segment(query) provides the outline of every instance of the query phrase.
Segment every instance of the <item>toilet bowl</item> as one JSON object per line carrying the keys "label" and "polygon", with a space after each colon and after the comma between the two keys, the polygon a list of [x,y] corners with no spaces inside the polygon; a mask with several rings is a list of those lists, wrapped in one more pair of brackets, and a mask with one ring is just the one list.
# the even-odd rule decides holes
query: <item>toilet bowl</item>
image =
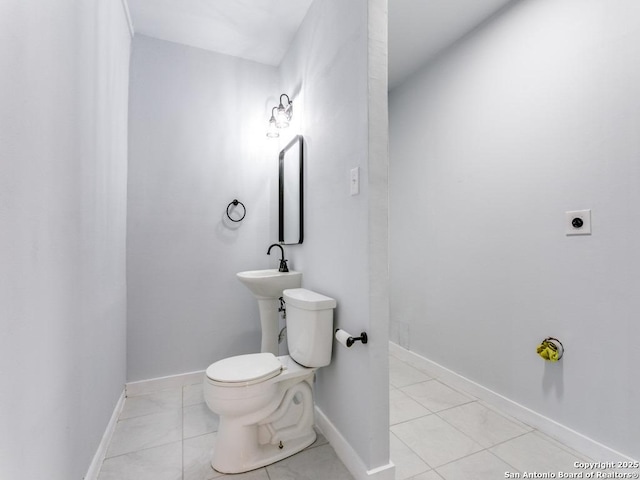
{"label": "toilet bowl", "polygon": [[[260,353],[228,358],[222,361],[234,377],[233,381],[216,380],[221,366],[214,364],[207,369],[204,385],[204,397],[209,408],[220,416],[216,445],[211,465],[220,473],[239,473],[262,467],[294,454],[315,442],[312,389],[315,368],[307,368],[297,364],[289,356],[277,357],[270,353]],[[253,361],[254,369],[247,364]]]}
{"label": "toilet bowl", "polygon": [[209,408],[221,417],[211,464],[214,469],[222,473],[241,473],[268,465],[298,452],[312,444],[316,438],[314,427],[313,382],[315,371],[330,362],[332,344],[333,310],[336,304],[335,300],[305,289],[290,289],[283,292],[287,315],[287,338],[290,354],[277,357],[269,352],[235,356],[218,361],[207,368],[204,383],[204,398]]}

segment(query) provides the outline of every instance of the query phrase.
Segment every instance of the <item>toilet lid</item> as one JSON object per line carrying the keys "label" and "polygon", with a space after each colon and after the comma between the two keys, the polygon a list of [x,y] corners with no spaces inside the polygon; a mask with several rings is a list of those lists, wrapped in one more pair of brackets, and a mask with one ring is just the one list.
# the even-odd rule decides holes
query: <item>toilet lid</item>
{"label": "toilet lid", "polygon": [[266,353],[247,354],[226,358],[214,363],[207,368],[206,373],[207,377],[216,382],[236,384],[258,383],[278,375],[281,371],[283,367],[280,361],[271,353]]}

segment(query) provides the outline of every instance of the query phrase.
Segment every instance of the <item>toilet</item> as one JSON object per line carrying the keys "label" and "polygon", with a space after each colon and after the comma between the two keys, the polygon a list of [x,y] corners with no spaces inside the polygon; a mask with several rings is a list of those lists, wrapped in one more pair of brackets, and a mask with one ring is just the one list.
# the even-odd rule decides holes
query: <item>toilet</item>
{"label": "toilet", "polygon": [[313,443],[317,437],[314,429],[313,380],[316,369],[327,366],[331,360],[333,333],[333,311],[336,306],[336,300],[302,288],[284,290],[283,297],[286,306],[287,340],[289,355],[275,357],[272,353],[259,353],[242,355],[226,358],[214,363],[207,368],[204,380],[204,398],[209,408],[221,418],[211,464],[216,471],[223,473],[242,473],[265,466],[297,453]]}

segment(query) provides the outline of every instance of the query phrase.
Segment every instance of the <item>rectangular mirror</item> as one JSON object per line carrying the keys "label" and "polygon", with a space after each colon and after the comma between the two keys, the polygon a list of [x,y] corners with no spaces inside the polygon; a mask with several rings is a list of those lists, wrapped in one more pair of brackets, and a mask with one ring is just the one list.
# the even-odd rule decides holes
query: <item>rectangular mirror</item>
{"label": "rectangular mirror", "polygon": [[302,244],[303,238],[303,137],[298,135],[280,152],[279,157],[279,242],[283,244]]}

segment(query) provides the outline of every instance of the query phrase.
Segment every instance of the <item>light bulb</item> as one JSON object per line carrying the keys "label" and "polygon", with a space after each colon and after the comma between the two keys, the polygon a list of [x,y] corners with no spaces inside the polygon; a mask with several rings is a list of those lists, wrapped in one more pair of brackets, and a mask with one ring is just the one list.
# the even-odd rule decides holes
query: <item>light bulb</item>
{"label": "light bulb", "polygon": [[287,128],[289,125],[289,119],[286,112],[285,108],[281,105],[278,109],[277,113],[276,118],[275,124],[277,128]]}
{"label": "light bulb", "polygon": [[275,138],[279,137],[279,133],[276,126],[276,122],[273,116],[269,122],[269,125],[267,133],[267,137],[271,138]]}

